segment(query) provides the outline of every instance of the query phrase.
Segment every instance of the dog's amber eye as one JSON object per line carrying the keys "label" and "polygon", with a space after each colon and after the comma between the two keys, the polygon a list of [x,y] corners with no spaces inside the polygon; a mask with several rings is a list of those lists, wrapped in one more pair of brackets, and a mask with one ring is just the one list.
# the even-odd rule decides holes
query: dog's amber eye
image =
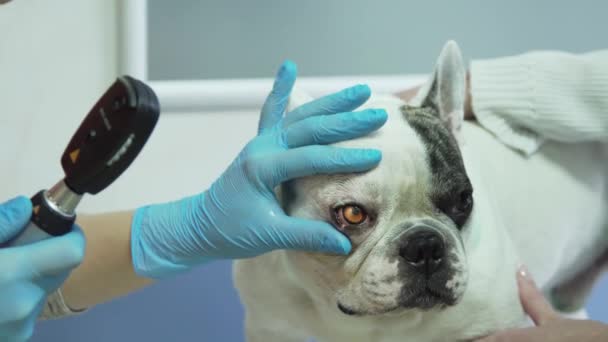
{"label": "dog's amber eye", "polygon": [[340,209],[341,215],[344,219],[344,220],[350,224],[357,225],[362,223],[366,220],[367,216],[363,209],[358,206],[354,205],[346,205]]}

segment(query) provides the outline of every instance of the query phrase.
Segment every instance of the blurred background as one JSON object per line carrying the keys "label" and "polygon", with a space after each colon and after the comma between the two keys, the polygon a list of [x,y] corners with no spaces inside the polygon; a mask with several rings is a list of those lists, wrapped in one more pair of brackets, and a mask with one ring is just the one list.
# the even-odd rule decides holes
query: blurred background
{"label": "blurred background", "polygon": [[[414,1],[308,0],[304,1],[192,0],[151,0],[148,7],[149,39],[149,73],[152,80],[270,77],[284,58],[296,61],[303,76],[382,75],[429,72],[444,42],[449,39],[458,40],[466,59],[495,57],[516,54],[535,49],[555,49],[577,52],[606,48],[608,2],[592,1]],[[117,0],[54,0],[16,0],[0,8],[0,170],[0,198],[33,193],[56,182],[62,175],[59,158],[70,136],[96,99],[116,77],[118,68]],[[243,312],[232,285],[230,262],[217,262],[110,303],[98,306],[82,316],[40,324],[33,341],[243,341]],[[134,208],[143,204],[170,200],[204,190],[218,176],[255,132],[258,108],[218,112],[164,113],[153,136],[139,158],[123,176],[103,194],[83,200],[80,212],[98,212]],[[606,276],[595,289],[588,306],[591,317],[608,323],[608,280]]]}
{"label": "blurred background", "polygon": [[517,54],[533,49],[555,49],[577,52],[606,47],[606,39],[600,34],[608,29],[604,14],[608,8],[608,3],[595,1],[495,1],[467,0],[463,1],[361,0],[316,0],[296,1],[256,0],[223,0],[213,1],[181,0],[173,1],[151,0],[149,4],[150,34],[149,47],[150,79],[167,79],[269,77],[283,58],[290,58],[297,62],[302,76],[390,74],[401,73],[426,73],[430,71],[435,59],[446,40],[455,39],[462,49],[465,58],[484,58]]}

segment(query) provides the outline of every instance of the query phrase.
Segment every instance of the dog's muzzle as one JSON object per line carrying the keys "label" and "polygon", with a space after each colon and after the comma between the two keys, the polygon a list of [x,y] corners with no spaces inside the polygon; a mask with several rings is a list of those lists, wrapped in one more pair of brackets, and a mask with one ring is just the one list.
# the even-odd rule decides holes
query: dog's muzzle
{"label": "dog's muzzle", "polygon": [[399,301],[402,307],[410,308],[429,309],[436,307],[444,307],[454,305],[458,300],[458,294],[448,285],[448,281],[454,278],[458,271],[454,266],[455,257],[453,242],[448,241],[446,236],[442,234],[440,228],[428,223],[419,223],[408,229],[399,239],[396,246],[401,265],[401,275],[404,282],[401,297]]}

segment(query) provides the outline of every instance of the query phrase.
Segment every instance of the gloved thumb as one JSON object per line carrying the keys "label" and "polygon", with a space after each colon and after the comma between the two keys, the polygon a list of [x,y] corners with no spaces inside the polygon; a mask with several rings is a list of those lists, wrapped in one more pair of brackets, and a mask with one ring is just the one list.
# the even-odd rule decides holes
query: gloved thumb
{"label": "gloved thumb", "polygon": [[12,248],[12,256],[16,264],[20,266],[22,279],[30,279],[54,276],[70,270],[78,266],[82,261],[84,257],[86,241],[83,233],[77,225],[74,225],[71,232],[61,236],[53,237],[30,244]]}
{"label": "gloved thumb", "polygon": [[6,242],[15,236],[24,228],[31,218],[32,206],[30,199],[23,196],[19,196],[4,203],[0,204],[0,244]]}
{"label": "gloved thumb", "polygon": [[278,248],[301,250],[313,252],[327,253],[344,255],[349,253],[351,249],[351,244],[348,238],[327,223],[323,222],[290,217],[287,216],[279,226],[285,238],[278,240],[282,243]]}

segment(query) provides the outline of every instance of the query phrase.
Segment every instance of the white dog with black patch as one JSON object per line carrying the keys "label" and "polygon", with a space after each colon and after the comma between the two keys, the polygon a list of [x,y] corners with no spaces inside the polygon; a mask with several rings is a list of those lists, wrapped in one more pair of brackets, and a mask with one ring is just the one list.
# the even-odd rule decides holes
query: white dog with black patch
{"label": "white dog with black patch", "polygon": [[[291,216],[328,221],[351,240],[353,248],[348,257],[292,251],[278,251],[235,263],[235,281],[246,310],[246,334],[250,342],[304,341],[311,336],[319,342],[396,341],[454,341],[469,340],[501,329],[523,325],[525,316],[519,303],[515,274],[519,263],[525,263],[559,310],[567,311],[581,308],[589,289],[608,260],[608,148],[599,144],[572,144],[548,143],[534,156],[526,158],[502,145],[489,133],[474,123],[463,122],[465,71],[460,51],[455,43],[449,42],[443,49],[431,79],[412,102],[407,104],[395,96],[373,96],[362,108],[384,108],[389,114],[388,122],[377,132],[369,136],[336,144],[340,146],[378,148],[384,156],[378,167],[366,173],[316,176],[296,180],[283,185],[279,193],[285,211]],[[292,96],[292,107],[308,101],[304,96]]]}

